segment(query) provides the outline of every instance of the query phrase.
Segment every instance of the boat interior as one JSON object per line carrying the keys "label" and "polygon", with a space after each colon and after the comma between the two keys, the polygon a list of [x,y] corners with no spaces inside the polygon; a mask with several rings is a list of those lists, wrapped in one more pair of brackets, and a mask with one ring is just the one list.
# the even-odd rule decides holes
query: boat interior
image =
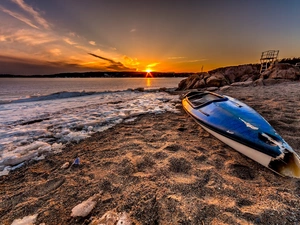
{"label": "boat interior", "polygon": [[204,106],[212,102],[216,102],[223,101],[227,100],[227,98],[220,95],[214,94],[216,93],[206,92],[193,92],[186,95],[186,96],[190,104],[193,108],[199,108]]}

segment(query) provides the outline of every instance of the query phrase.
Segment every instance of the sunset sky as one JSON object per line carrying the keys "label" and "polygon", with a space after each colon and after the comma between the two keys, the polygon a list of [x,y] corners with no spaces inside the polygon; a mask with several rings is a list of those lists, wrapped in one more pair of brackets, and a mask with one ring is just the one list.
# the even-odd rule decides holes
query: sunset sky
{"label": "sunset sky", "polygon": [[254,0],[250,1],[240,0],[125,0],[0,0],[0,74],[50,74],[64,72],[103,71],[144,71],[149,70],[167,72],[200,72],[203,66],[204,71],[219,67],[259,62],[261,52],[267,50],[280,50],[279,54],[280,58],[300,57],[300,0]]}

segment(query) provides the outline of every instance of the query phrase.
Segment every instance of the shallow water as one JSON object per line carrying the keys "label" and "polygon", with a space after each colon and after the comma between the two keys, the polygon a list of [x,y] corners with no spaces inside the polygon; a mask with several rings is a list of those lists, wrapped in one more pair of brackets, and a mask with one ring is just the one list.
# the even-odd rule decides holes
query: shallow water
{"label": "shallow water", "polygon": [[151,89],[156,89],[162,87],[170,88],[177,87],[179,82],[185,78],[0,78],[0,101],[7,101],[19,99],[29,98],[35,96],[47,95],[60,92],[100,92],[111,91],[126,90],[130,88],[137,88],[141,87]]}
{"label": "shallow water", "polygon": [[4,169],[8,170],[13,166],[23,162],[34,158],[39,159],[48,152],[56,152],[63,148],[64,144],[72,142],[78,142],[90,136],[96,132],[103,131],[119,123],[128,119],[133,119],[137,116],[142,114],[149,113],[176,112],[176,104],[180,103],[178,96],[172,95],[162,92],[149,92],[122,91],[118,92],[109,92],[73,97],[48,99],[35,101],[15,102],[0,105],[0,171]]}

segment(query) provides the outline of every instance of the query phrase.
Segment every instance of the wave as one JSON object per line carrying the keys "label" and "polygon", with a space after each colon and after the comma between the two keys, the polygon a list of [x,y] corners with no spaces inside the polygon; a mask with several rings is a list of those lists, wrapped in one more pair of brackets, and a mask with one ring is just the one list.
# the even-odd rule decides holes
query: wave
{"label": "wave", "polygon": [[14,100],[0,100],[0,106],[1,104],[20,103],[28,102],[43,101],[52,100],[68,98],[79,97],[91,95],[95,95],[112,93],[116,93],[132,91],[143,92],[143,91],[148,92],[167,91],[169,90],[165,89],[147,89],[141,88],[131,89],[131,88],[126,90],[120,91],[114,91],[94,92],[87,92],[83,91],[79,92],[69,92],[65,91],[39,96],[30,96],[26,98],[22,98]]}
{"label": "wave", "polygon": [[15,103],[22,103],[27,102],[42,101],[51,100],[67,98],[77,97],[90,95],[97,94],[97,92],[84,92],[86,91],[78,92],[72,92],[62,91],[64,92],[51,93],[53,94],[38,96],[30,96],[26,98],[16,99],[18,100],[14,100],[8,101],[10,102],[4,101],[0,102],[0,104]]}

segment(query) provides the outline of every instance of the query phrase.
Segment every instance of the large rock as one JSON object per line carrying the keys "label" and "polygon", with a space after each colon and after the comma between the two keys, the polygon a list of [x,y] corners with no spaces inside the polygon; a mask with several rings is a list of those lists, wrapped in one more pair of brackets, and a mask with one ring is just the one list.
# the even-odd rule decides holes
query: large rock
{"label": "large rock", "polygon": [[211,75],[211,76],[206,79],[206,86],[209,87],[220,87],[225,85],[228,84],[223,74],[218,72]]}
{"label": "large rock", "polygon": [[202,73],[193,74],[191,75],[187,78],[181,81],[178,86],[177,90],[185,90],[199,88],[204,87],[206,86],[205,79],[210,76],[209,73],[205,72],[200,72]]}
{"label": "large rock", "polygon": [[264,86],[263,78],[260,78],[256,80],[253,82],[254,87],[255,86]]}
{"label": "large rock", "polygon": [[220,68],[207,72],[203,72],[191,75],[187,78],[181,81],[178,86],[177,91],[184,90],[204,88],[211,87],[220,87],[231,84],[235,82],[253,81],[259,78],[259,69],[257,65],[243,65],[239,66],[235,66]]}
{"label": "large rock", "polygon": [[278,63],[271,68],[265,71],[261,74],[261,77],[265,79],[278,79],[295,80],[299,80],[300,73],[300,69],[297,67],[293,65],[285,63]]}
{"label": "large rock", "polygon": [[202,88],[206,87],[206,84],[204,79],[201,79],[199,80],[195,83],[194,88]]}
{"label": "large rock", "polygon": [[257,79],[259,76],[259,70],[257,65],[239,65],[241,66],[237,66],[227,67],[224,73],[224,77],[228,79],[231,82],[229,83],[239,82],[243,82],[249,80],[250,77],[253,80]]}

